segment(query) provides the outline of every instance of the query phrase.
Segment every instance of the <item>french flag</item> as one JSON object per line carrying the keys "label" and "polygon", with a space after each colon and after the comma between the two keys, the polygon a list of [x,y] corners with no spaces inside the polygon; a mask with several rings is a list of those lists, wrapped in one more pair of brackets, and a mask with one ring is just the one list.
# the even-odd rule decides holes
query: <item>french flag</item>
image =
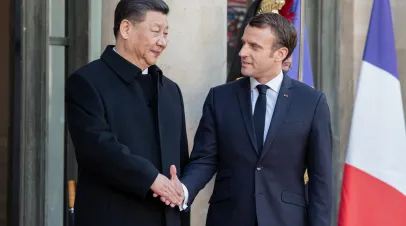
{"label": "french flag", "polygon": [[389,0],[374,0],[363,59],[354,109],[348,149],[345,163],[338,226],[406,226],[406,133],[404,111],[402,104],[401,89],[397,67],[397,62],[390,4]]}

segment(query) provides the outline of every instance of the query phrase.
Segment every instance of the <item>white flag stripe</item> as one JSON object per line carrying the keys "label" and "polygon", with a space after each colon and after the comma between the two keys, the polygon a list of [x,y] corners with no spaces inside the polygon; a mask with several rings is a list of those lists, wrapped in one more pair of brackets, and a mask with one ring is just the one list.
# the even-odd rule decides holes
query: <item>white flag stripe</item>
{"label": "white flag stripe", "polygon": [[345,162],[381,180],[390,185],[405,195],[406,195],[406,134],[404,114],[402,104],[401,87],[398,79],[387,72],[367,62],[363,61],[355,105],[348,150]]}

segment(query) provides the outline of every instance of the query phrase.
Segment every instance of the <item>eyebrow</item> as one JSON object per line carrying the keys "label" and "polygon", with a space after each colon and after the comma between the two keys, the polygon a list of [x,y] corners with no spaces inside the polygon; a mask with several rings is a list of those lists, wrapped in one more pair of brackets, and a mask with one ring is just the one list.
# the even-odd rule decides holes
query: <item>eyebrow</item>
{"label": "eyebrow", "polygon": [[242,39],[241,38],[242,43],[248,43],[249,45],[258,47],[262,49],[263,49],[263,47],[257,43],[253,42],[246,41]]}
{"label": "eyebrow", "polygon": [[[154,25],[161,27],[162,24],[158,23],[159,22],[155,22],[150,25],[152,26],[156,26]],[[169,28],[168,24],[164,29],[169,29]]]}

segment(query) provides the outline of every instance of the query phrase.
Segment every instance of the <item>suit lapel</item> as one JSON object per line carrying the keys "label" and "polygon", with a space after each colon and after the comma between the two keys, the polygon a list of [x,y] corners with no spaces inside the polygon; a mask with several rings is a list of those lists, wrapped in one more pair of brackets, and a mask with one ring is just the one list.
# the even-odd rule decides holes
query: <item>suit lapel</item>
{"label": "suit lapel", "polygon": [[270,125],[262,152],[261,151],[260,162],[266,154],[270,148],[280,128],[289,109],[292,98],[291,91],[291,80],[288,76],[284,75],[284,78],[278,95],[276,104]]}
{"label": "suit lapel", "polygon": [[162,79],[162,73],[158,68],[154,67],[150,67],[156,89],[153,91],[156,93],[156,97],[154,101],[156,104],[155,112],[155,116],[157,120],[157,125],[158,135],[161,153],[161,158],[162,174],[170,178],[170,165],[174,164],[178,168],[180,164],[180,156],[173,153],[179,153],[170,148],[174,146],[173,143],[175,141],[172,136],[168,135],[164,135],[172,132],[170,131],[173,130],[173,121],[171,112],[173,112],[173,106],[171,106],[171,101],[170,96],[168,92],[170,92],[169,87],[165,85]]}
{"label": "suit lapel", "polygon": [[[179,171],[180,167],[180,154],[179,150],[173,150],[173,147],[177,147],[176,142],[180,143],[180,139],[178,142],[173,136],[167,134],[171,134],[174,128],[173,123],[173,114],[169,114],[174,110],[172,106],[173,102],[169,94],[171,94],[171,88],[162,81],[162,74],[158,78],[156,93],[157,92],[156,104],[157,102],[156,112],[159,135],[161,155],[162,174],[169,178],[170,178],[170,166],[174,164]],[[173,208],[165,208],[166,225],[181,225],[180,219]]]}
{"label": "suit lapel", "polygon": [[247,78],[243,78],[241,82],[241,86],[238,92],[238,98],[241,112],[243,116],[245,125],[250,139],[253,146],[257,154],[259,153],[258,150],[254,132],[254,127],[252,113],[251,98],[250,85],[250,81],[248,77]]}
{"label": "suit lapel", "polygon": [[164,136],[165,133],[170,131],[170,127],[169,126],[167,117],[164,112],[167,112],[168,107],[167,106],[167,101],[165,101],[165,97],[164,92],[165,87],[161,86],[158,82],[157,97],[157,112],[154,114],[157,115],[157,120],[159,134],[159,138],[161,154],[162,174],[163,174],[168,177],[170,176],[169,170],[170,168],[170,162],[174,162],[173,156],[171,155],[171,151],[166,150],[167,147],[170,146],[170,141],[166,139],[169,136]]}

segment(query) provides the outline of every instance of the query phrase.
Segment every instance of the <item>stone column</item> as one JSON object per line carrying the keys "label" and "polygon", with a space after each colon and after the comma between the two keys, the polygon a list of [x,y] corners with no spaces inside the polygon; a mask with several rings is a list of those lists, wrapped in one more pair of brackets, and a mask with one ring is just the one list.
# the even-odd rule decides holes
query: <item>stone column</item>
{"label": "stone column", "polygon": [[[340,62],[339,95],[339,113],[340,139],[339,144],[340,148],[338,158],[334,161],[338,161],[338,177],[336,180],[336,190],[335,192],[337,204],[334,206],[336,217],[339,210],[339,203],[341,191],[342,177],[343,167],[348,140],[348,133],[351,121],[354,98],[354,67],[355,62],[353,57],[354,53],[354,5],[354,1],[350,0],[343,0],[340,4],[340,48],[339,52]],[[337,217],[332,225],[337,225]]]}
{"label": "stone column", "polygon": [[[190,151],[193,144],[193,140],[201,115],[203,103],[210,88],[217,85],[223,84],[226,80],[227,28],[227,1],[177,0],[165,0],[170,8],[170,13],[168,19],[170,28],[169,31],[169,43],[167,48],[159,60],[158,64],[161,68],[166,76],[175,81],[180,87],[184,97],[189,145]],[[118,0],[103,0],[102,35],[102,50],[108,44],[114,44],[113,26],[114,10]],[[213,186],[212,181],[205,189],[201,191],[192,206],[192,217],[191,221],[193,226],[204,226],[208,208],[208,200],[212,192]]]}
{"label": "stone column", "polygon": [[18,2],[25,6],[21,8],[21,61],[21,71],[17,71],[16,75],[20,79],[16,85],[21,89],[20,98],[20,108],[16,113],[20,118],[20,125],[18,137],[14,137],[19,148],[13,155],[13,164],[19,172],[13,172],[13,177],[19,177],[19,181],[11,192],[13,198],[13,206],[17,212],[13,214],[18,219],[11,219],[14,225],[25,226],[47,225],[47,203],[45,190],[47,174],[46,170],[47,146],[48,109],[47,98],[49,96],[48,87],[48,30],[48,1],[40,0],[22,0]]}

